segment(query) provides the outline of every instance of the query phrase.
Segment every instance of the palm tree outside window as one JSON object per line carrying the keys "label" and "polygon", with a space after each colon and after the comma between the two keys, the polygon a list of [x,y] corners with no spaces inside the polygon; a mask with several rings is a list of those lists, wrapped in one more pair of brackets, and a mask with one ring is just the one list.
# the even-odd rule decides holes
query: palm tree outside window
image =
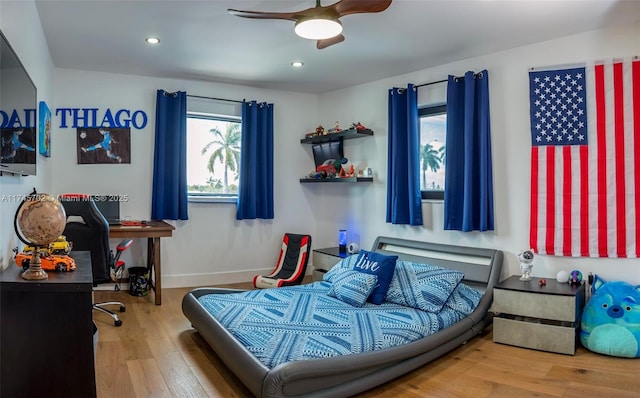
{"label": "palm tree outside window", "polygon": [[418,112],[420,131],[420,155],[421,189],[422,199],[427,199],[444,200],[444,175],[446,155],[445,143],[446,141],[446,104],[437,104],[435,105],[423,106],[419,108]]}
{"label": "palm tree outside window", "polygon": [[190,201],[227,202],[236,202],[238,193],[239,171],[241,151],[241,118],[232,116],[225,116],[197,113],[187,113],[187,173],[188,195]]}

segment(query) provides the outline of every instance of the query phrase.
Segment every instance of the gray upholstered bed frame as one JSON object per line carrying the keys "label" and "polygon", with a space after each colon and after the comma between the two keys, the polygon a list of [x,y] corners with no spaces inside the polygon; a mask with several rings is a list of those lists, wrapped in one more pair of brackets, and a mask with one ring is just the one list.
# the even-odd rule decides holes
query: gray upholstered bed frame
{"label": "gray upholstered bed frame", "polygon": [[239,290],[216,288],[198,288],[185,295],[182,305],[183,311],[194,327],[234,374],[239,378],[256,397],[347,397],[377,386],[426,364],[454,349],[480,333],[490,324],[492,319],[489,310],[493,297],[493,286],[498,283],[503,261],[503,252],[496,250],[437,244],[386,237],[378,237],[371,251],[392,255],[399,255],[399,259],[431,264],[465,272],[464,283],[485,291],[478,307],[472,314],[453,325],[436,333],[409,344],[377,351],[338,357],[288,362],[270,369],[265,366],[239,343],[227,330],[200,305],[197,298],[207,294],[235,293]]}

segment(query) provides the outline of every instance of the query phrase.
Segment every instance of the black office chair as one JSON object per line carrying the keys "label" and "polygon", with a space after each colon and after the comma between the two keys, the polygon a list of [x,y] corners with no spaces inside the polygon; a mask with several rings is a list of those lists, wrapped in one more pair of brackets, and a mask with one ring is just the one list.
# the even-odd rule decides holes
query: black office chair
{"label": "black office chair", "polygon": [[[97,208],[94,202],[89,195],[79,194],[65,194],[58,197],[65,210],[67,218],[67,223],[63,233],[72,244],[72,250],[79,251],[90,251],[94,286],[111,281],[111,268],[115,267],[120,255],[131,243],[126,240],[117,245],[125,248],[118,251],[116,259],[113,255],[109,243],[109,224]],[[109,302],[93,303],[93,309],[110,315],[114,320],[115,326],[121,326],[122,322],[116,313],[104,307],[114,305],[119,306],[119,311],[123,313],[126,309],[122,302]]]}

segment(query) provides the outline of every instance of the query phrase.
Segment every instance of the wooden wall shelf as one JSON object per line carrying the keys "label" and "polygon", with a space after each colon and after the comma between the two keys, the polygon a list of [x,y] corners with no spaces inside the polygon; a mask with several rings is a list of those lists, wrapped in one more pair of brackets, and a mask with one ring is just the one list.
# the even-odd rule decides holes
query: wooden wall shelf
{"label": "wooden wall shelf", "polygon": [[373,182],[373,177],[354,177],[350,178],[322,178],[318,179],[312,178],[301,178],[299,183],[352,183],[369,182]]}
{"label": "wooden wall shelf", "polygon": [[357,130],[352,128],[352,129],[343,130],[338,133],[329,134],[325,135],[321,135],[309,138],[304,138],[300,140],[301,143],[306,144],[314,144],[339,141],[340,139],[344,140],[349,139],[361,138],[371,136],[373,136],[373,131],[369,129],[361,130]]}

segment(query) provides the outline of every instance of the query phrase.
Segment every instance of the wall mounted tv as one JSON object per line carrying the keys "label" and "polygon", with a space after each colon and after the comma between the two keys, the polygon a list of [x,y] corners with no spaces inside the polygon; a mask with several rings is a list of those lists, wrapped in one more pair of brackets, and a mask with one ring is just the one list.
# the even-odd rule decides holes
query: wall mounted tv
{"label": "wall mounted tv", "polygon": [[37,92],[36,87],[2,31],[0,31],[0,143],[0,173],[10,173],[22,175],[36,175],[36,156],[37,152],[36,131],[37,120],[36,116],[37,100]]}

